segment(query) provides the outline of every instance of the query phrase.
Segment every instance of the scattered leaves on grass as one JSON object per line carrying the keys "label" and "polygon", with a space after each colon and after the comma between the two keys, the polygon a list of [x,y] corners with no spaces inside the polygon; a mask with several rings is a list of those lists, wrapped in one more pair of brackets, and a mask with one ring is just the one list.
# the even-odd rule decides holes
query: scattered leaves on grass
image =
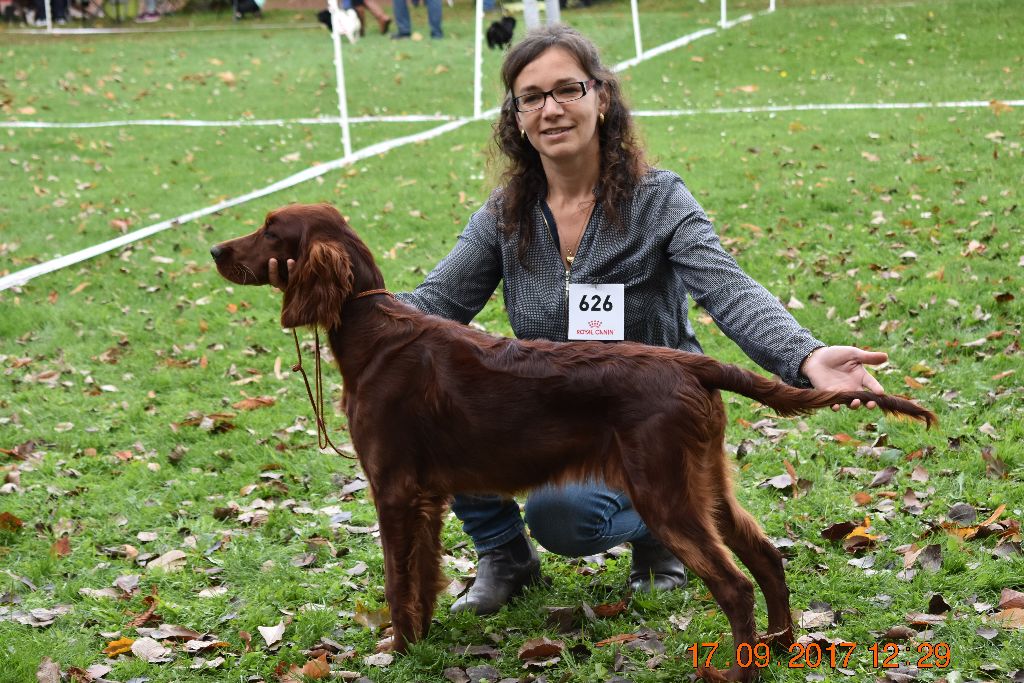
{"label": "scattered leaves on grass", "polygon": [[626,633],[624,634],[620,634],[603,639],[595,643],[595,647],[602,647],[613,644],[629,642],[638,639],[639,635],[632,633]]}
{"label": "scattered leaves on grass", "polygon": [[241,410],[254,410],[275,405],[276,401],[272,396],[260,396],[258,397],[248,397],[231,405],[233,408]]}
{"label": "scattered leaves on grass", "polygon": [[494,660],[499,659],[501,655],[501,651],[490,645],[476,645],[462,646],[452,646],[449,651],[455,656],[466,657],[482,657]]}
{"label": "scattered leaves on grass", "polygon": [[40,662],[36,672],[36,679],[38,683],[60,683],[61,674],[59,664],[55,662],[48,656],[44,656]]}
{"label": "scattered leaves on grass", "polygon": [[184,567],[187,556],[183,551],[175,549],[163,554],[145,565],[147,569],[159,569],[168,572],[176,572]]}
{"label": "scattered leaves on grass", "polygon": [[913,625],[920,626],[932,626],[945,623],[946,615],[942,614],[930,614],[918,612],[911,612],[906,615],[907,622]]}
{"label": "scattered leaves on grass", "polygon": [[21,519],[8,512],[5,511],[0,514],[0,531],[15,532],[22,528],[24,524]]}
{"label": "scattered leaves on grass", "polygon": [[598,605],[593,608],[593,612],[597,617],[608,618],[618,616],[627,609],[629,602],[629,598],[627,597],[617,602]]}
{"label": "scattered leaves on grass", "polygon": [[383,652],[368,656],[363,659],[363,663],[368,666],[373,666],[381,668],[385,668],[393,662],[394,656],[390,653],[386,652]]}
{"label": "scattered leaves on grass", "polygon": [[821,532],[821,537],[834,541],[842,539],[844,548],[847,552],[854,553],[873,547],[876,541],[883,538],[883,536],[870,533],[871,527],[871,521],[869,517],[865,517],[863,524],[859,525],[852,522],[842,522],[831,525]]}
{"label": "scattered leaves on grass", "polygon": [[144,637],[135,641],[131,646],[131,652],[137,657],[149,663],[165,663],[171,661],[172,657],[172,653],[170,649],[164,646],[155,639],[148,637]]}
{"label": "scattered leaves on grass", "polygon": [[1004,610],[1014,608],[1024,608],[1024,593],[1008,588],[1004,588],[1001,593],[998,608]]}
{"label": "scattered leaves on grass", "polygon": [[353,620],[371,630],[378,630],[381,626],[391,623],[389,607],[385,605],[377,609],[371,609],[359,600],[356,600],[355,609],[353,616]]}
{"label": "scattered leaves on grass", "polygon": [[102,650],[103,654],[113,657],[130,652],[132,644],[135,642],[133,638],[123,637],[109,642],[106,648]]}
{"label": "scattered leaves on grass", "polygon": [[552,640],[546,637],[541,637],[526,641],[518,651],[518,657],[521,661],[540,660],[548,660],[554,657],[559,657],[565,649],[565,645],[562,641]]}
{"label": "scattered leaves on grass", "polygon": [[1006,479],[1008,476],[1009,469],[1005,462],[996,456],[994,450],[991,446],[987,446],[981,449],[981,455],[986,464],[986,475],[991,478],[996,479]]}
{"label": "scattered leaves on grass", "polygon": [[894,475],[898,470],[896,467],[890,466],[876,473],[872,481],[868,486],[873,488],[880,486],[888,485],[891,481]]}
{"label": "scattered leaves on grass", "polygon": [[330,676],[330,667],[324,654],[318,657],[310,660],[305,663],[301,670],[302,675],[310,679],[317,680]]}
{"label": "scattered leaves on grass", "polygon": [[797,621],[801,628],[812,629],[821,629],[828,628],[836,624],[836,613],[830,604],[822,602],[812,601],[808,610],[801,611]]}
{"label": "scattered leaves on grass", "polygon": [[1024,629],[1024,608],[1013,607],[1013,608],[1005,609],[991,616],[990,620],[998,624],[1006,629]]}
{"label": "scattered leaves on grass", "polygon": [[143,598],[143,602],[146,608],[143,612],[135,616],[127,625],[130,629],[141,626],[151,621],[158,622],[163,619],[155,613],[159,600],[157,593],[157,588],[154,584],[151,594]]}
{"label": "scattered leaves on grass", "polygon": [[281,641],[286,628],[286,625],[283,621],[274,626],[258,626],[257,629],[266,642],[268,649]]}
{"label": "scattered leaves on grass", "polygon": [[31,626],[35,628],[44,628],[53,624],[56,619],[70,613],[73,608],[69,605],[58,605],[51,608],[39,608],[33,609],[27,612],[19,611],[9,611],[8,608],[0,608],[0,621],[10,620],[27,626]]}
{"label": "scattered leaves on grass", "polygon": [[71,554],[71,549],[70,538],[65,535],[58,539],[51,547],[50,552],[51,556],[56,558],[65,557]]}
{"label": "scattered leaves on grass", "polygon": [[156,627],[137,629],[139,634],[148,637],[158,640],[192,640],[200,638],[203,635],[192,629],[178,625],[168,624],[162,624]]}

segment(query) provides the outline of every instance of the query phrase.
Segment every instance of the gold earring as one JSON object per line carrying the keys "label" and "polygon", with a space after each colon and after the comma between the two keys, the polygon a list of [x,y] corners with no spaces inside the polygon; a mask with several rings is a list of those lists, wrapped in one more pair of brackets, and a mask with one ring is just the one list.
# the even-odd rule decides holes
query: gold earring
{"label": "gold earring", "polygon": [[600,114],[599,112],[599,119],[600,125],[604,125],[605,119],[605,115],[602,111]]}
{"label": "gold earring", "polygon": [[525,129],[521,129],[521,139],[525,140],[526,138]]}

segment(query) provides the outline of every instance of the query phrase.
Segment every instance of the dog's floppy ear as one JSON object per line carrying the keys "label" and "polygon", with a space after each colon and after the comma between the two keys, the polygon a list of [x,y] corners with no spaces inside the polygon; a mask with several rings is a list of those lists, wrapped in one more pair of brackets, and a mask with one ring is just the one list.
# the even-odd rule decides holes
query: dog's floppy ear
{"label": "dog's floppy ear", "polygon": [[295,328],[308,325],[318,325],[327,330],[339,326],[342,308],[352,290],[353,276],[349,256],[338,242],[307,238],[300,258],[289,273],[282,306],[281,323],[284,328]]}

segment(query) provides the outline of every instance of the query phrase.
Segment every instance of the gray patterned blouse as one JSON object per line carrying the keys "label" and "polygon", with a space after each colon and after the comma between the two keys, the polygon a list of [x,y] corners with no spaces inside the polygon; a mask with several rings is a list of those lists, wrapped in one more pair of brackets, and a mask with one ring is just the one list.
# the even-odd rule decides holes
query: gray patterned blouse
{"label": "gray patterned blouse", "polygon": [[728,337],[738,344],[750,358],[791,385],[810,386],[798,369],[809,351],[825,345],[800,326],[773,295],[747,275],[722,247],[709,219],[677,174],[654,169],[642,179],[623,214],[625,230],[610,225],[600,205],[595,206],[568,275],[551,233],[546,229],[539,201],[534,210],[534,238],[522,264],[518,257],[516,239],[506,237],[500,229],[502,190],[497,188],[483,207],[474,213],[452,250],[414,291],[397,295],[424,312],[467,323],[480,311],[502,280],[504,299],[512,329],[518,338],[566,341],[568,323],[567,282],[592,284],[621,283],[625,285],[625,339],[697,353],[703,352],[687,316],[688,295],[704,308]]}

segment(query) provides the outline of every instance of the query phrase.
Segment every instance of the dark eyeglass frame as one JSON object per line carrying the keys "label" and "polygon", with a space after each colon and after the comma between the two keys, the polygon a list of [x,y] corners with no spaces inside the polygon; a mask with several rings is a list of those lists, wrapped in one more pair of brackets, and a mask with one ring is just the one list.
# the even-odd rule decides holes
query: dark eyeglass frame
{"label": "dark eyeglass frame", "polygon": [[[541,92],[529,92],[511,99],[516,111],[520,113],[528,113],[540,110],[546,106],[547,98],[551,97],[556,103],[563,104],[581,99],[587,95],[593,87],[601,82],[599,79],[591,79],[587,81],[580,81],[563,83],[550,90]],[[555,91],[570,85],[578,85],[582,87],[583,93],[578,97],[574,97],[570,99],[560,99],[555,96]],[[520,101],[523,97],[533,97],[531,96],[543,95],[543,100],[540,106],[528,109],[521,108]]]}

